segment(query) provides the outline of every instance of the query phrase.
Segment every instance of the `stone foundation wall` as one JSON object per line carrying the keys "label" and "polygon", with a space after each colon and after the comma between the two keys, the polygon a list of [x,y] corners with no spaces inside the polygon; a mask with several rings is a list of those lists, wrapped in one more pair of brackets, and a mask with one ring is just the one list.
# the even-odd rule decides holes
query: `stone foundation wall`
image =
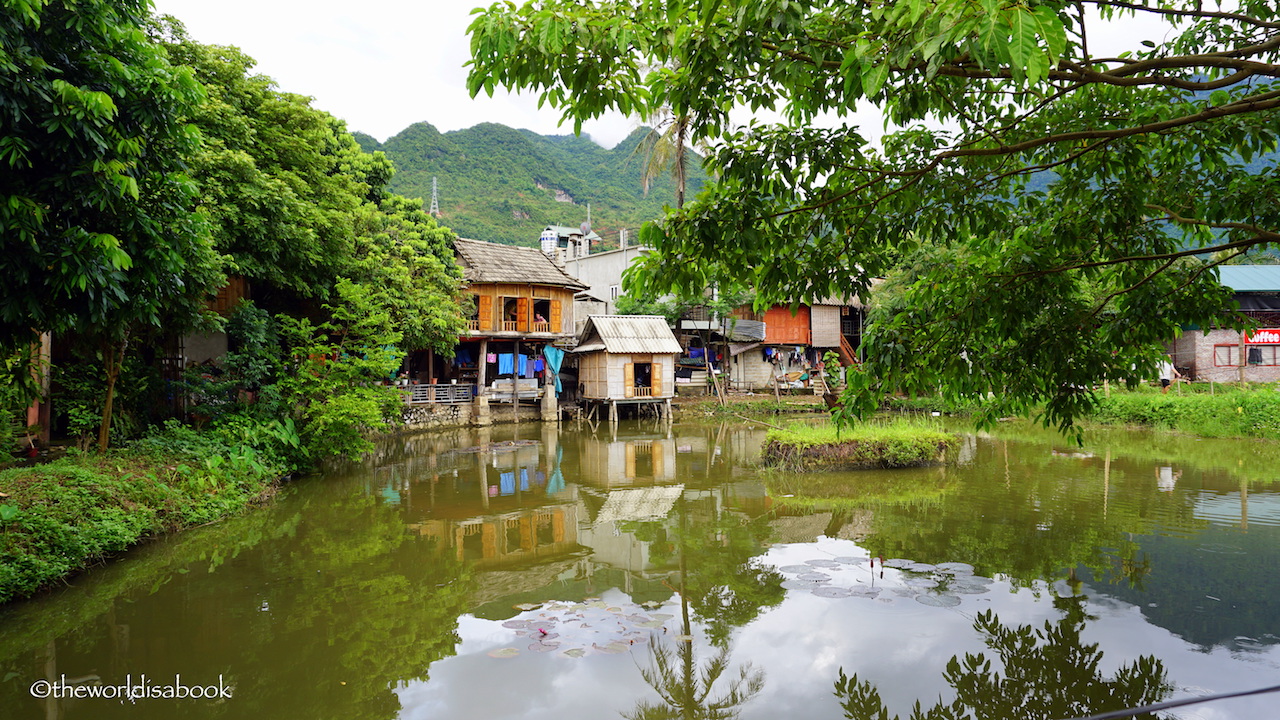
{"label": "stone foundation wall", "polygon": [[[446,404],[438,403],[406,406],[402,411],[401,422],[394,432],[415,432],[440,428],[461,427],[468,427],[477,423],[475,403]],[[517,419],[516,410],[509,404],[489,403],[489,417],[492,424],[514,423]],[[541,407],[537,405],[521,404],[518,409],[518,422],[535,422],[541,420]]]}

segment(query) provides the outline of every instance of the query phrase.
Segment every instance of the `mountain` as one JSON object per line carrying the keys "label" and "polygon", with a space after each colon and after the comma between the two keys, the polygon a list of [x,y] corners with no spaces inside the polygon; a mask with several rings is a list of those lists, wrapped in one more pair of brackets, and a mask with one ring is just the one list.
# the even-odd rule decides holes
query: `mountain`
{"label": "mountain", "polygon": [[[646,198],[641,181],[646,157],[634,151],[649,131],[641,127],[612,149],[603,148],[587,138],[569,135],[546,136],[493,123],[483,123],[467,129],[442,133],[425,121],[410,126],[382,144],[364,133],[352,133],[365,151],[384,151],[398,168],[389,188],[400,195],[422,198],[429,208],[433,176],[437,181],[441,221],[463,237],[509,244],[536,245],[542,228],[552,224],[576,227],[587,219],[587,203],[591,206],[592,229],[604,239],[604,247],[616,247],[621,227],[627,229],[633,241],[642,222],[662,217],[664,205],[675,204],[675,185],[668,171],[655,179]],[[692,156],[686,197],[692,197],[707,180],[696,155]]]}

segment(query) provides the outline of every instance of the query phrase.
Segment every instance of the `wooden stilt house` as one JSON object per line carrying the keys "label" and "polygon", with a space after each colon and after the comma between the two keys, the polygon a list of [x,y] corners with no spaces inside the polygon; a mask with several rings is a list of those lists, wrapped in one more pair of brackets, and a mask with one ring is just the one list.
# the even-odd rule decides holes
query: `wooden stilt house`
{"label": "wooden stilt house", "polygon": [[618,419],[618,406],[635,406],[657,404],[660,412],[670,410],[670,400],[675,394],[675,357],[683,351],[662,316],[602,316],[588,316],[574,351],[578,361],[581,401],[598,409],[607,406],[610,419]]}

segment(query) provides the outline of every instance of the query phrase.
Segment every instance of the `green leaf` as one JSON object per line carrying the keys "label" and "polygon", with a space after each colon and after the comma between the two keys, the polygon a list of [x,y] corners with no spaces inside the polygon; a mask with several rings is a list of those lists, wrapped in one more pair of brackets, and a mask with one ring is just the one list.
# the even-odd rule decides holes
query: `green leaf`
{"label": "green leaf", "polygon": [[889,70],[888,64],[883,63],[863,65],[862,78],[863,96],[868,97],[875,96],[883,86],[887,79]]}

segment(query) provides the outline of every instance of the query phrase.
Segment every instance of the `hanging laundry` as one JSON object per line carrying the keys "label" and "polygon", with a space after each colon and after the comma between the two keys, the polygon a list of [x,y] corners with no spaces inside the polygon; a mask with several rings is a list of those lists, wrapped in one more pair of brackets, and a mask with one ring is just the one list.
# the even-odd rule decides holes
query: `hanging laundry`
{"label": "hanging laundry", "polygon": [[545,368],[545,361],[541,358],[539,358],[534,361],[534,373],[541,373]]}
{"label": "hanging laundry", "polygon": [[491,352],[486,355],[486,363],[497,363],[497,354]]}
{"label": "hanging laundry", "polygon": [[514,365],[515,359],[513,355],[509,353],[498,354],[498,371],[500,375],[511,375],[514,371]]}
{"label": "hanging laundry", "polygon": [[502,495],[510,495],[515,493],[515,472],[505,472],[500,474],[500,491]]}
{"label": "hanging laundry", "polygon": [[460,347],[456,350],[454,364],[460,366],[469,365],[472,363],[472,359],[471,350]]}

